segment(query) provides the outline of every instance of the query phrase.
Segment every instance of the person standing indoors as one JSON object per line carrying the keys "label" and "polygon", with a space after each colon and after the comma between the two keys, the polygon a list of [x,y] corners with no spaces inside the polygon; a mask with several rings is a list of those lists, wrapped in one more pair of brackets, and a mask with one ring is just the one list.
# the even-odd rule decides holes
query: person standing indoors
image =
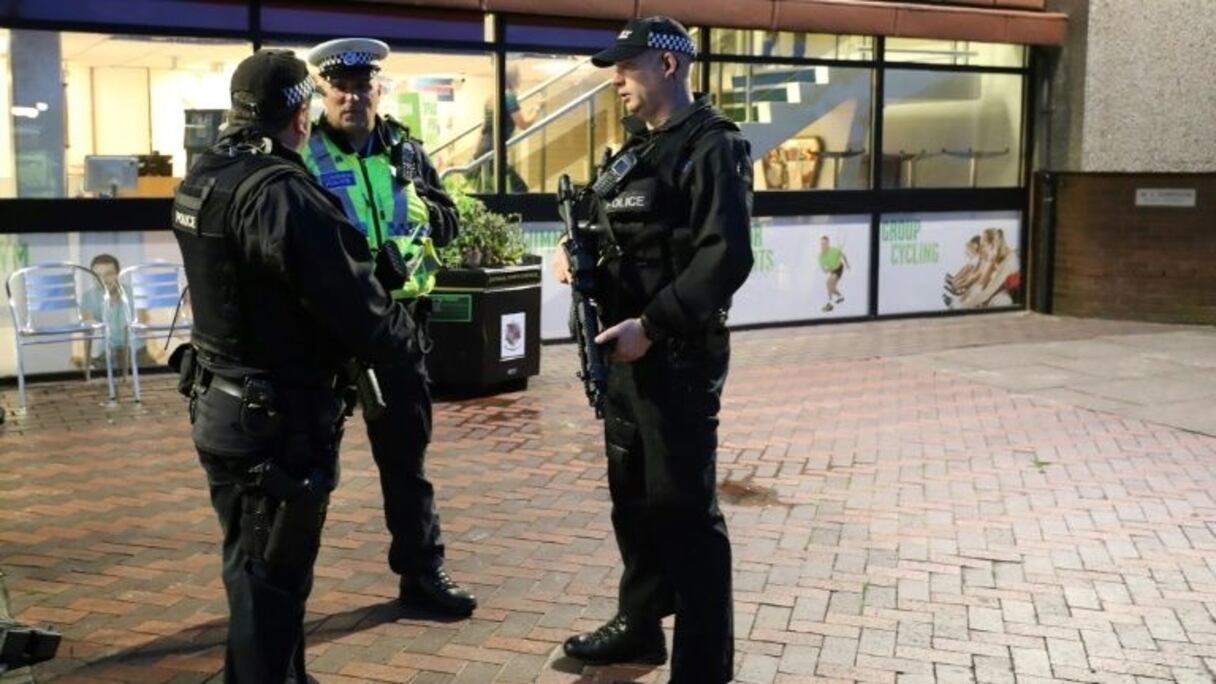
{"label": "person standing indoors", "polygon": [[[518,89],[520,78],[518,65],[508,64],[505,75],[505,88],[504,97],[505,107],[502,136],[504,140],[508,140],[517,132],[521,132],[531,127],[536,120],[539,113],[538,108],[533,108],[530,115],[525,115],[519,101]],[[480,159],[494,150],[494,109],[492,99],[485,103],[483,124],[475,156]],[[512,164],[506,164],[506,191],[512,193],[523,193],[528,191],[528,185]],[[490,177],[494,168],[492,161],[488,161],[479,167],[476,172],[480,181],[477,185],[484,191],[492,191],[493,182]]]}
{"label": "person standing indoors", "polygon": [[432,404],[424,356],[430,345],[426,327],[431,305],[426,296],[434,284],[434,270],[439,267],[433,248],[444,246],[455,237],[458,227],[455,204],[442,187],[436,170],[418,142],[402,124],[378,113],[382,92],[376,75],[390,50],[384,42],[365,38],[345,38],[319,44],[308,53],[308,62],[319,70],[318,84],[325,110],[313,129],[303,158],[322,185],[337,197],[349,221],[365,235],[374,254],[388,242],[394,243],[411,269],[404,287],[391,295],[402,302],[415,321],[423,354],[397,364],[375,369],[386,408],[377,418],[367,416],[367,432],[380,477],[387,526],[392,537],[388,557],[390,568],[400,576],[399,599],[450,615],[464,617],[476,610],[476,598],[450,578],[444,567],[444,553],[433,485],[425,475],[424,462],[432,431]]}
{"label": "person standing indoors", "polygon": [[[734,647],[730,540],[717,500],[715,475],[718,416],[729,360],[729,338],[725,323],[733,293],[745,282],[753,263],[750,239],[753,169],[749,146],[737,126],[710,105],[707,96],[692,94],[688,76],[696,49],[685,27],[668,17],[651,17],[629,21],[612,46],[591,58],[598,67],[614,67],[613,84],[630,116],[625,122],[630,138],[602,172],[621,176],[611,190],[597,195],[592,215],[600,218],[600,265],[596,275],[605,327],[597,340],[611,350],[604,415],[613,526],[624,565],[615,617],[598,629],[566,640],[565,654],[591,664],[665,661],[667,652],[660,619],[675,613],[671,684],[716,684],[732,680]],[[561,249],[553,267],[559,280],[569,282],[569,261]]]}

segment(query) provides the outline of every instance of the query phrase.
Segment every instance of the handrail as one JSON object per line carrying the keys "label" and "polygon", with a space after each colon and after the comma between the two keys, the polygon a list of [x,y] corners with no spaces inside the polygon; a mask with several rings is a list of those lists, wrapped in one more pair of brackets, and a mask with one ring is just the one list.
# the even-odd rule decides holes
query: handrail
{"label": "handrail", "polygon": [[[580,60],[571,68],[555,75],[530,89],[518,98],[521,103],[563,78],[569,75],[589,62],[589,60]],[[484,127],[484,122],[475,124],[462,132],[454,136],[448,141],[433,149],[427,153],[433,156],[454,145],[466,136]]]}
{"label": "handrail", "polygon": [[[608,80],[564,105],[523,131],[511,137],[506,143],[507,148],[512,146],[540,131],[554,120],[592,99],[602,91],[611,86],[612,81]],[[475,158],[465,165],[449,167],[440,174],[441,180],[454,173],[465,173],[481,166],[492,159],[494,153],[492,150]]]}

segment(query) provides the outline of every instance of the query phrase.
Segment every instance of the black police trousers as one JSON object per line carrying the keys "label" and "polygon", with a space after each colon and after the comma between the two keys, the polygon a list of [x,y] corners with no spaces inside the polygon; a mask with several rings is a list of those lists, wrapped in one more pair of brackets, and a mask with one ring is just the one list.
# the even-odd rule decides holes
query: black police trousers
{"label": "black police trousers", "polygon": [[386,523],[391,536],[388,558],[391,569],[399,575],[410,575],[435,569],[443,564],[444,547],[440,539],[440,521],[436,510],[434,488],[424,472],[425,453],[432,434],[432,404],[424,355],[416,359],[375,369],[387,408],[378,419],[367,423],[367,431],[373,457],[378,468],[383,495]]}
{"label": "black police trousers", "polygon": [[[325,510],[336,473],[338,445],[341,437],[342,406],[331,390],[292,391],[280,394],[277,401],[281,419],[276,429],[253,435],[242,426],[239,399],[211,387],[202,391],[190,404],[194,440],[208,480],[211,501],[222,529],[223,568],[222,575],[230,612],[224,675],[224,684],[280,684],[306,681],[304,631],[305,602],[312,588],[313,568],[319,548]],[[329,478],[317,501],[312,501],[306,524],[293,517],[292,527],[273,539],[284,542],[267,553],[268,531],[287,506],[267,491],[249,471],[272,461],[291,482]]]}
{"label": "black police trousers", "polygon": [[731,548],[724,519],[717,502],[715,475],[718,415],[730,357],[725,345],[715,354],[704,350],[675,354],[662,342],[634,364],[613,364],[609,372],[605,417],[605,429],[613,527],[624,564],[619,593],[619,609],[637,624],[654,623],[674,612],[676,619],[671,666],[673,684],[716,684],[733,679],[733,610],[731,590]]}

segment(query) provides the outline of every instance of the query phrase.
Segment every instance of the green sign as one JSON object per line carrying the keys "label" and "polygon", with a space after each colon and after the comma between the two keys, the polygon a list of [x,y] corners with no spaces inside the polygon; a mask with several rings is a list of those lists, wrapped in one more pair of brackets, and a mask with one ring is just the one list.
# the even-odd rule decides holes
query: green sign
{"label": "green sign", "polygon": [[472,299],[470,294],[454,294],[432,293],[429,297],[432,303],[432,313],[431,320],[438,322],[466,323],[472,321]]}
{"label": "green sign", "polygon": [[411,135],[421,137],[425,135],[422,124],[422,117],[421,100],[418,93],[407,92],[398,94],[398,120],[410,129]]}

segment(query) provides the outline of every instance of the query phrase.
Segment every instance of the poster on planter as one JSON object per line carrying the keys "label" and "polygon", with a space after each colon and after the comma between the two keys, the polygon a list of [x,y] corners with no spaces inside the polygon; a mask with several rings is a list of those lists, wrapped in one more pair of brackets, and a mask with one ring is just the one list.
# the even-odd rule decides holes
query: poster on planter
{"label": "poster on planter", "polygon": [[751,275],[734,297],[730,317],[731,325],[739,325],[865,316],[868,311],[869,287],[869,251],[870,217],[859,216],[760,217],[753,220],[751,235],[754,263]]}
{"label": "poster on planter", "polygon": [[880,226],[879,314],[889,314],[1013,307],[1022,303],[1023,295],[1020,249],[1021,213],[1016,211],[978,212],[891,214],[883,216]]}
{"label": "poster on planter", "polygon": [[526,315],[523,311],[501,315],[500,328],[500,360],[504,361],[522,358],[526,355]]}

